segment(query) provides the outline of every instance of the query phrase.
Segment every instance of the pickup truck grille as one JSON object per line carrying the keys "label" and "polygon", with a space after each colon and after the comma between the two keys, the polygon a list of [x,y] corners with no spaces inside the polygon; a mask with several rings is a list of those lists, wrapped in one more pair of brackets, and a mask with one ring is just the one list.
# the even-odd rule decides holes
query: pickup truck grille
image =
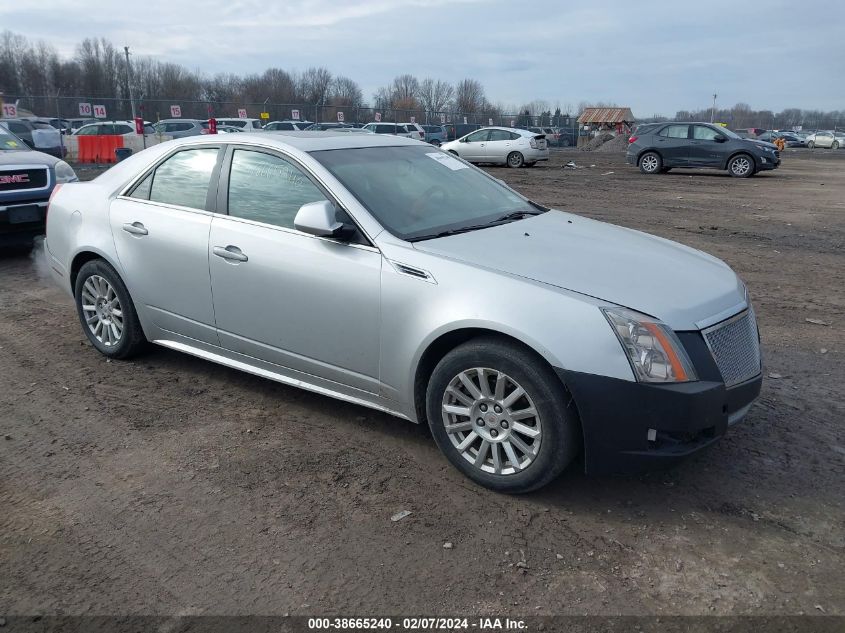
{"label": "pickup truck grille", "polygon": [[46,168],[42,167],[38,168],[34,167],[20,167],[16,168],[4,168],[0,169],[0,192],[20,191],[44,189],[48,184],[48,172]]}
{"label": "pickup truck grille", "polygon": [[756,318],[752,309],[749,309],[729,319],[704,330],[703,334],[727,388],[757,376],[761,371],[761,356]]}

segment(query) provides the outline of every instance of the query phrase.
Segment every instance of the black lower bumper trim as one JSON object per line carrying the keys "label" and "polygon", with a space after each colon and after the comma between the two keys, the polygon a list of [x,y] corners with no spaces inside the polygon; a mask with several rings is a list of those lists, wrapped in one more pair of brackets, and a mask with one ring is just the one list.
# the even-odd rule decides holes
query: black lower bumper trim
{"label": "black lower bumper trim", "polygon": [[727,431],[730,415],[744,408],[760,394],[762,375],[729,389],[721,382],[703,381],[675,384],[647,384],[557,369],[558,374],[571,393],[577,405],[583,428],[586,472],[599,474],[639,472],[657,467],[671,465],[717,441]]}

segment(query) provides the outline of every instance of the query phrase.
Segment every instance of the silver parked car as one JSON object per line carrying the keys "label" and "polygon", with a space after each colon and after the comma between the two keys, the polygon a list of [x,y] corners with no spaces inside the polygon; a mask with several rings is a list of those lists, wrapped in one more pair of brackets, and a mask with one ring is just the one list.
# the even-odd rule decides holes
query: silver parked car
{"label": "silver parked car", "polygon": [[545,161],[549,159],[549,153],[546,136],[542,133],[537,133],[526,130],[513,128],[487,127],[473,132],[461,138],[441,145],[442,149],[459,156],[469,162],[507,165],[511,167],[533,166],[537,161]]}
{"label": "silver parked car", "polygon": [[838,149],[845,146],[845,133],[830,131],[819,131],[807,136],[807,146],[811,149],[817,147],[821,148]]}
{"label": "silver parked car", "polygon": [[478,483],[505,492],[525,492],[549,483],[582,451],[588,472],[629,471],[672,462],[714,442],[747,413],[762,384],[757,324],[744,284],[724,262],[704,253],[657,237],[540,206],[455,156],[421,142],[390,135],[302,133],[204,136],[162,143],[124,160],[91,182],[64,184],[51,201],[47,229],[47,256],[56,281],[74,298],[83,332],[98,351],[111,358],[130,358],[151,342],[270,379],[429,424],[436,442],[455,467]]}

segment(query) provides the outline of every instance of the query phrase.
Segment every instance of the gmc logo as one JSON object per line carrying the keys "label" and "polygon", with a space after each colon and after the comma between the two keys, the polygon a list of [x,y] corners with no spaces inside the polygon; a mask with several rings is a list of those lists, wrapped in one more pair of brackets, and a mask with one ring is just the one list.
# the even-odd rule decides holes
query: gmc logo
{"label": "gmc logo", "polygon": [[24,184],[30,182],[29,175],[27,174],[12,174],[10,175],[0,175],[0,184]]}

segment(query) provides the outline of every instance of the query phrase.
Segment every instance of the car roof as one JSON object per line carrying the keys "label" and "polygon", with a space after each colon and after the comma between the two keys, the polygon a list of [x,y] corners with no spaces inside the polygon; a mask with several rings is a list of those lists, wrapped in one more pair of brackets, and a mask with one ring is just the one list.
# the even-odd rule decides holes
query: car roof
{"label": "car roof", "polygon": [[180,122],[197,123],[202,122],[198,119],[184,118],[170,118],[166,119],[160,119],[157,123]]}
{"label": "car roof", "polygon": [[[280,149],[293,148],[306,152],[326,150],[408,145],[418,145],[422,142],[403,137],[363,134],[338,133],[329,131],[280,131],[271,135],[260,133],[241,133],[235,140],[225,142],[242,143],[253,143],[266,146],[276,146]],[[198,145],[219,142],[214,139],[213,135],[197,136],[171,142],[186,145]]]}

